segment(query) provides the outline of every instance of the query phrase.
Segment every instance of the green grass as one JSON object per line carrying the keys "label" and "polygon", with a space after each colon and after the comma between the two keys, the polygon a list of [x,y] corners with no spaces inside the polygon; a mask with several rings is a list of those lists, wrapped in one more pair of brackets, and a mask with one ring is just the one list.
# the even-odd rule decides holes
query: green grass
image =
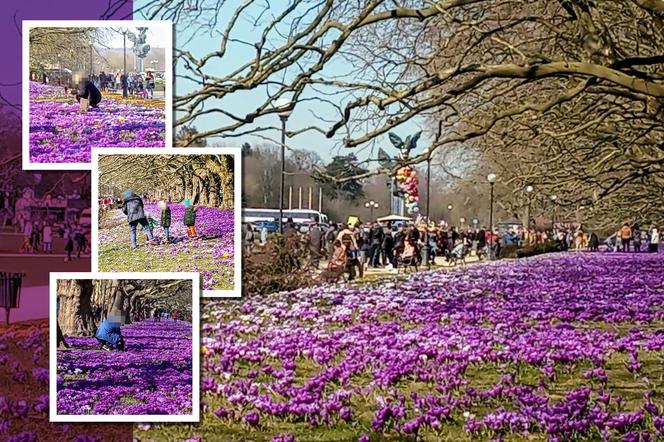
{"label": "green grass", "polygon": [[[248,411],[228,403],[217,395],[203,394],[200,398],[208,403],[208,410],[201,413],[201,423],[194,425],[163,425],[153,426],[147,431],[136,430],[141,440],[179,441],[194,436],[200,436],[205,440],[242,441],[269,441],[277,434],[286,433],[295,435],[298,442],[305,441],[355,441],[360,434],[368,434],[372,441],[474,441],[463,429],[465,418],[458,412],[453,412],[450,420],[444,422],[441,430],[437,432],[429,428],[419,434],[419,439],[397,434],[375,434],[371,429],[371,421],[376,410],[373,397],[368,398],[355,393],[350,401],[353,417],[351,424],[336,418],[329,424],[314,425],[291,418],[277,418],[261,415],[261,422],[258,428],[253,428],[233,420],[216,418],[213,413],[219,406],[242,413]],[[653,390],[659,394],[664,393],[664,359],[658,352],[639,351],[639,359],[642,365],[642,371],[637,377],[628,371],[625,364],[628,358],[626,353],[613,353],[607,360],[605,368],[609,380],[606,384],[583,378],[582,373],[592,367],[592,362],[583,360],[570,364],[555,364],[555,380],[549,381],[536,366],[488,363],[470,365],[464,374],[469,386],[479,390],[489,389],[498,383],[501,375],[507,373],[517,373],[517,384],[538,386],[542,381],[546,381],[545,392],[553,402],[563,399],[568,391],[589,385],[595,396],[601,388],[623,398],[622,411],[632,411],[644,406],[644,391]],[[297,367],[294,385],[302,385],[313,375],[325,368],[308,358],[300,357],[296,361]],[[426,393],[434,390],[432,383],[417,381],[411,376],[401,380],[393,387],[408,396],[410,392]],[[502,406],[507,409],[515,409],[511,399],[497,398],[473,406],[473,413],[479,417]],[[503,435],[503,441],[518,441],[522,440],[543,441],[547,439],[543,433],[535,431],[526,439],[514,434]],[[354,377],[346,388],[361,387],[372,381],[368,368],[358,376]],[[624,334],[631,328],[645,328],[640,324],[624,323],[616,326],[608,324],[592,324],[596,328],[602,326],[612,331],[619,330]],[[238,367],[236,378],[245,378],[250,370],[259,368],[261,364],[242,362]],[[664,322],[649,324],[647,328],[664,329]],[[386,388],[372,392],[387,397],[390,393]],[[256,380],[259,384],[268,379],[267,375],[260,373]],[[329,383],[327,391],[338,388],[338,383]],[[463,396],[463,387],[453,392],[454,396]],[[265,360],[277,368],[280,364],[276,360]],[[489,440],[497,435],[485,434],[484,439]],[[330,364],[337,362],[343,355],[339,354]],[[589,324],[576,324],[585,327]],[[244,335],[243,340],[251,338]]]}

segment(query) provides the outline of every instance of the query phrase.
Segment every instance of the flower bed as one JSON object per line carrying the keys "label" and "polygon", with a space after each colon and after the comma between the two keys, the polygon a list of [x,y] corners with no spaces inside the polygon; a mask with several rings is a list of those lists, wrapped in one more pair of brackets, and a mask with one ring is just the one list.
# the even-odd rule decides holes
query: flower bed
{"label": "flower bed", "polygon": [[622,254],[560,253],[514,261],[484,263],[454,270],[417,273],[402,281],[384,281],[374,285],[320,287],[245,299],[239,303],[223,301],[208,302],[202,310],[202,424],[195,428],[153,426],[136,434],[142,439],[158,439],[168,432],[169,437],[209,440],[269,439],[278,440],[387,440],[418,437],[427,441],[508,439],[591,440],[653,440],[664,437],[662,388],[664,335],[664,254]]}
{"label": "flower bed", "polygon": [[63,87],[53,86],[30,82],[30,162],[52,163],[91,162],[91,147],[165,147],[165,112],[162,102],[157,101],[150,103],[140,100],[122,99],[119,95],[105,94],[98,108],[82,114],[77,113],[79,105],[73,96],[65,94]]}
{"label": "flower bed", "polygon": [[126,351],[107,352],[100,349],[98,341],[93,337],[66,337],[71,349],[57,351],[57,409],[59,414],[75,415],[80,414],[118,415],[139,414],[191,414],[192,410],[192,323],[171,320],[157,321],[149,320],[121,327],[127,347]]}
{"label": "flower bed", "polygon": [[[184,207],[179,204],[170,204],[172,215],[171,236],[183,240],[173,244],[164,242],[156,245],[151,245],[134,250],[130,250],[129,228],[123,213],[117,210],[107,215],[104,222],[115,227],[101,228],[98,236],[99,242],[99,271],[154,271],[200,272],[203,289],[210,290],[232,289],[234,282],[234,211],[230,210],[205,207],[199,207],[196,226],[197,234],[211,239],[186,239],[186,228],[182,222],[184,215]],[[160,221],[160,211],[156,204],[147,204],[144,210]],[[152,234],[163,238],[163,230],[159,225]],[[145,240],[145,235],[139,230],[139,245]]]}
{"label": "flower bed", "polygon": [[0,325],[0,377],[2,384],[0,391],[0,440],[10,442],[34,442],[47,440],[51,442],[91,441],[131,441],[132,426],[128,424],[89,423],[85,424],[50,423],[48,414],[49,408],[48,333],[48,320],[16,323],[9,326]]}

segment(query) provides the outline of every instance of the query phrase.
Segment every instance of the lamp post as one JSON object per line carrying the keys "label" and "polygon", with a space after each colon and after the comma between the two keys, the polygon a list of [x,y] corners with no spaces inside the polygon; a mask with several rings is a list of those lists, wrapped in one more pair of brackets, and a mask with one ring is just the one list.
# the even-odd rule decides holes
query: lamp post
{"label": "lamp post", "polygon": [[491,233],[489,238],[490,242],[489,241],[490,251],[490,259],[494,259],[493,238],[494,240],[493,217],[494,191],[494,185],[497,179],[497,174],[491,173],[487,175],[487,180],[490,185],[490,205],[489,228]]}
{"label": "lamp post", "polygon": [[526,229],[530,229],[531,223],[531,211],[532,193],[534,189],[535,188],[531,185],[527,185],[525,190],[526,190],[528,196],[527,217]]}
{"label": "lamp post", "polygon": [[93,41],[91,40],[89,40],[90,50],[90,79],[91,79],[94,72],[93,69],[92,59],[93,57]]}
{"label": "lamp post", "polygon": [[154,71],[156,72],[156,66],[158,65],[159,61],[155,59],[150,62]]}
{"label": "lamp post", "polygon": [[368,202],[365,202],[365,207],[370,209],[370,217],[372,223],[374,220],[374,208],[378,208],[379,206],[379,204],[372,200]]}
{"label": "lamp post", "polygon": [[58,63],[58,85],[61,85],[62,83],[62,73],[61,60],[61,56],[59,55],[57,55]]}
{"label": "lamp post", "polygon": [[[430,213],[430,184],[431,180],[430,176],[431,162],[431,155],[428,155],[427,160],[427,183],[426,206],[426,215],[427,223],[429,222],[431,218]],[[428,233],[428,228],[427,231]]]}
{"label": "lamp post", "polygon": [[283,235],[283,215],[284,197],[285,175],[285,153],[286,131],[286,123],[292,111],[290,108],[291,101],[285,98],[279,98],[275,104],[278,109],[282,109],[279,112],[279,117],[282,123],[281,144],[281,163],[280,186],[279,224],[279,230]]}
{"label": "lamp post", "polygon": [[550,199],[552,202],[552,210],[551,219],[552,227],[551,225],[552,231],[553,232],[555,232],[555,221],[556,203],[557,197],[556,195],[552,195],[551,194]]}
{"label": "lamp post", "polygon": [[127,72],[126,47],[126,36],[128,31],[126,29],[122,32],[123,36],[123,73],[124,79],[122,83],[123,94],[123,98],[127,98],[128,96],[128,92],[127,87],[128,83]]}

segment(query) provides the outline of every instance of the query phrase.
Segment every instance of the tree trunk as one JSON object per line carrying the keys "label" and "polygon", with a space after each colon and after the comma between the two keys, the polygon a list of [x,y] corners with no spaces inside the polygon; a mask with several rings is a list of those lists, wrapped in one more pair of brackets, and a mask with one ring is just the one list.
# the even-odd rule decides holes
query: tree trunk
{"label": "tree trunk", "polygon": [[57,287],[57,295],[59,299],[59,303],[58,322],[64,335],[92,336],[97,328],[92,316],[91,300],[93,289],[91,280],[59,280]]}

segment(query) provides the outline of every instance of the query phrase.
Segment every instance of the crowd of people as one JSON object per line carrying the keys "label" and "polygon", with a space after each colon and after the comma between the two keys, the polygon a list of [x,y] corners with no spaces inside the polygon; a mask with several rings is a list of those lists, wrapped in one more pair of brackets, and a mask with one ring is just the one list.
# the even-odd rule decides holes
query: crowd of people
{"label": "crowd of people", "polygon": [[[49,254],[58,253],[54,248],[54,239],[59,238],[64,239],[64,251],[67,255],[64,261],[71,261],[74,255],[79,258],[90,253],[89,240],[90,229],[81,224],[78,216],[65,215],[63,220],[48,210],[44,211],[32,211],[33,206],[27,206],[24,201],[15,190],[6,189],[0,192],[0,227],[7,229],[11,232],[21,234],[22,240],[18,253],[34,254],[38,253]],[[49,208],[49,199],[37,199],[32,203],[39,207]],[[76,192],[61,198],[72,199],[80,199],[80,195]]]}
{"label": "crowd of people", "polygon": [[[485,258],[494,259],[500,256],[502,248],[511,246],[522,247],[551,243],[554,250],[598,251],[600,247],[599,236],[593,232],[586,232],[581,226],[567,227],[558,227],[554,230],[526,229],[519,225],[498,229],[489,229],[485,226],[460,228],[442,223],[438,225],[412,222],[362,223],[358,221],[341,224],[332,223],[327,229],[316,223],[309,226],[304,234],[292,219],[288,219],[284,226],[284,235],[301,235],[301,240],[308,243],[312,265],[317,269],[323,259],[327,260],[327,270],[347,272],[349,279],[363,275],[367,268],[382,268],[390,270],[420,266],[426,258],[433,265],[438,256],[448,263],[463,261],[472,254],[481,260]],[[648,250],[657,253],[660,238],[657,228],[640,229],[638,225],[630,226],[626,223],[618,232],[606,239],[607,251],[630,251],[630,246],[636,252]],[[257,242],[265,244],[269,235],[264,227],[258,235],[248,223],[244,231],[243,239],[245,254],[251,254]]]}
{"label": "crowd of people", "polygon": [[112,92],[121,93],[126,85],[126,87],[129,95],[149,99],[154,98],[154,91],[156,83],[155,75],[151,72],[137,73],[138,72],[129,73],[125,76],[120,70],[113,73],[106,73],[102,71],[98,74],[91,75],[90,79],[95,86],[103,92]]}
{"label": "crowd of people", "polygon": [[639,224],[634,224],[630,227],[629,223],[625,223],[619,230],[605,240],[607,250],[621,252],[638,252],[647,251],[655,254],[659,249],[660,236],[658,227],[653,225],[648,228],[641,228]]}

